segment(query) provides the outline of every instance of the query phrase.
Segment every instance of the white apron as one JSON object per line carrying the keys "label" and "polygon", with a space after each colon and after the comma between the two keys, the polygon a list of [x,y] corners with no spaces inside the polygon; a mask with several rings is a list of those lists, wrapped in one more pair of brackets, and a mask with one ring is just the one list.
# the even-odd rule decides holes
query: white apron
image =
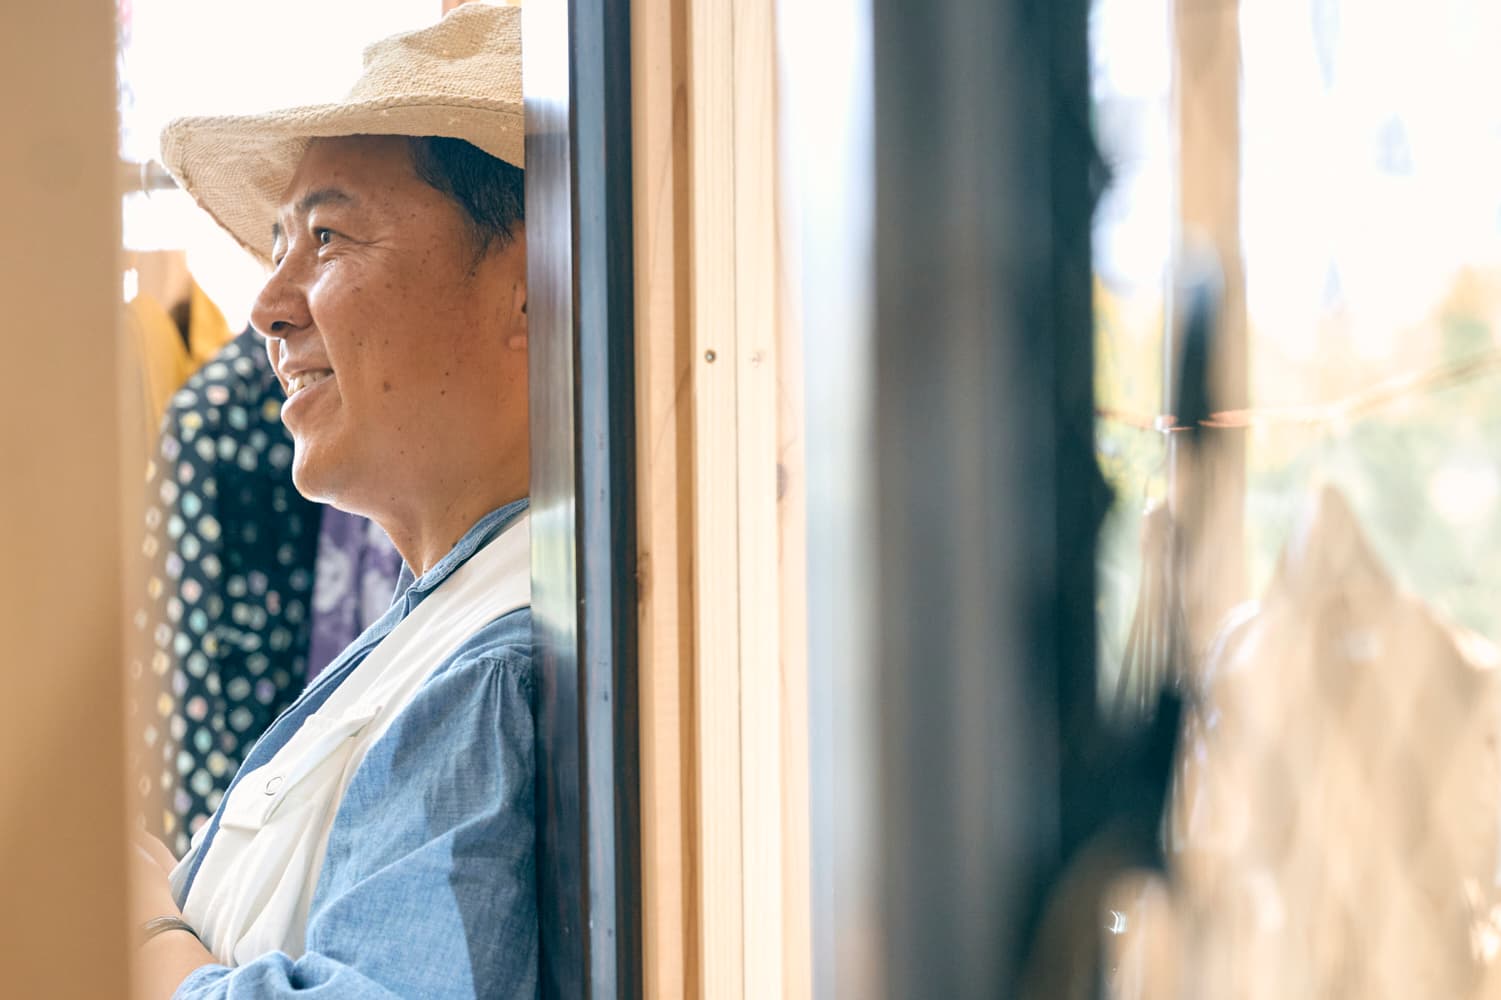
{"label": "white apron", "polygon": [[[530,603],[529,515],[525,514],[474,555],[400,622],[267,763],[240,778],[222,804],[218,831],[206,854],[182,910],[217,960],[233,967],[277,950],[297,959],[304,951],[306,921],[332,824],[345,791],[364,757],[437,666],[483,626]],[[173,890],[180,893],[195,852],[190,852],[171,874]]]}

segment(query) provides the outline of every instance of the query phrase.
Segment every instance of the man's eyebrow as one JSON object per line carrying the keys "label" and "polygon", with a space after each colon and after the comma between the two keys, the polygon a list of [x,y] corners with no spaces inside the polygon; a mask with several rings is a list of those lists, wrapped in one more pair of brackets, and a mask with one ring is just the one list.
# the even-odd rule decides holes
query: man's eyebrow
{"label": "man's eyebrow", "polygon": [[[321,188],[309,192],[296,202],[293,208],[293,214],[298,217],[304,217],[317,207],[327,204],[353,204],[356,200],[354,196],[339,188]],[[279,221],[272,224],[273,243],[281,239],[282,229]]]}

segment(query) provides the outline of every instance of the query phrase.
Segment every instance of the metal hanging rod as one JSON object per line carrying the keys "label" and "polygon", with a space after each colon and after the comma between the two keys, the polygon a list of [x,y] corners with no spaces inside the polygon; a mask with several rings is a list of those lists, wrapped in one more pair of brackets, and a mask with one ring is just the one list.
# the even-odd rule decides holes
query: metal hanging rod
{"label": "metal hanging rod", "polygon": [[175,180],[159,162],[152,160],[138,162],[121,159],[119,164],[120,190],[125,194],[163,190],[175,190],[178,186]]}

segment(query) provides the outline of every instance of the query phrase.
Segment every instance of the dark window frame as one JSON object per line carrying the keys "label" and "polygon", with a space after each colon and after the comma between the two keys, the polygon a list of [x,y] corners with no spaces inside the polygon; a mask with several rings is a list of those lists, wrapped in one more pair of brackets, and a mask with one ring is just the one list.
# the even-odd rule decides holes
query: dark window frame
{"label": "dark window frame", "polygon": [[542,996],[550,998],[633,998],[641,996],[640,866],[637,686],[633,279],[629,5],[598,0],[528,5],[523,15],[532,485],[533,619],[539,662],[537,804]]}

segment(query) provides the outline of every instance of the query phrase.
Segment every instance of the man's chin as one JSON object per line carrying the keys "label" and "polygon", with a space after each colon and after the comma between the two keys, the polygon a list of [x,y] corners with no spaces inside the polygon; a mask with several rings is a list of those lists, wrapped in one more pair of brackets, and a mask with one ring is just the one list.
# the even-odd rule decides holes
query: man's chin
{"label": "man's chin", "polygon": [[306,445],[300,438],[295,443],[292,471],[293,484],[299,493],[310,501],[337,505],[339,486],[338,464],[329,461],[330,456],[318,448]]}

